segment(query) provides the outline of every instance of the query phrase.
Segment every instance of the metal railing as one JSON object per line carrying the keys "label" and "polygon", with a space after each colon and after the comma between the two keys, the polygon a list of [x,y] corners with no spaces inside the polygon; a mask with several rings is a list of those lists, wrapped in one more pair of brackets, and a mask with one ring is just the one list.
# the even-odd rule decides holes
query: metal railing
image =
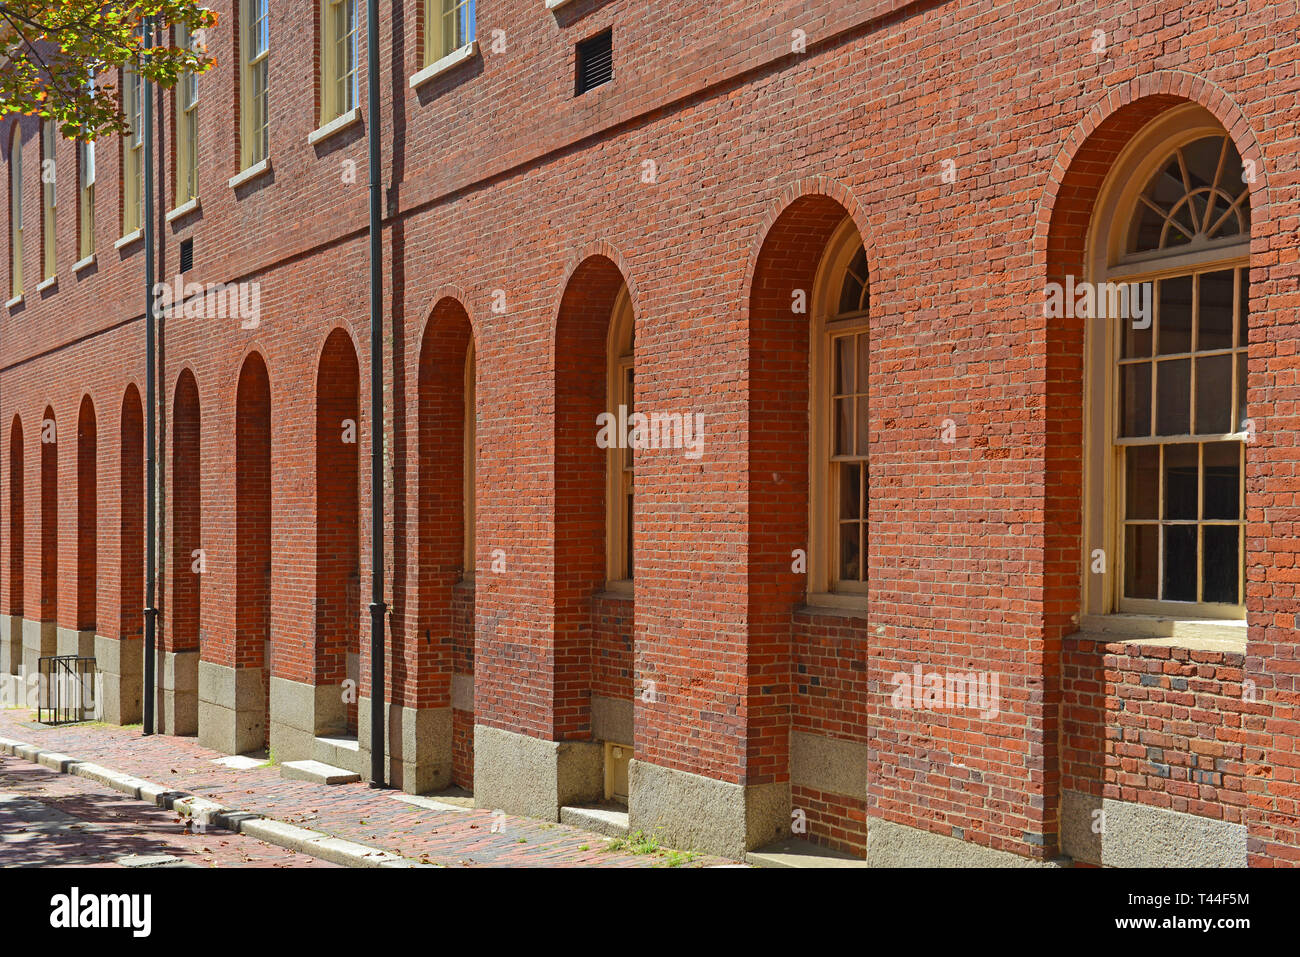
{"label": "metal railing", "polygon": [[94,716],[97,709],[95,680],[96,672],[94,657],[65,656],[40,657],[38,664],[40,679],[37,721],[46,724],[63,724],[83,721]]}

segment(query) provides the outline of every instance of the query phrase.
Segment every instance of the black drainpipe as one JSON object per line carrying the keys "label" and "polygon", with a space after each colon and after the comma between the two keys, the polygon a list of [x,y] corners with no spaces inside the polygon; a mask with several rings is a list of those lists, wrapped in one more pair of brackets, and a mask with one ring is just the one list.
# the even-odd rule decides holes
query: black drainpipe
{"label": "black drainpipe", "polygon": [[368,111],[367,126],[369,153],[369,213],[371,425],[371,562],[372,584],[370,608],[371,624],[371,788],[385,787],[385,766],[384,647],[386,606],[383,599],[384,584],[383,385],[382,244],[379,60],[379,0],[367,0]]}
{"label": "black drainpipe", "polygon": [[[145,80],[143,84],[142,124],[143,128],[144,198],[143,228],[144,232],[146,303],[146,483],[146,590],[144,614],[143,709],[143,735],[152,735],[154,731],[155,679],[155,626],[157,614],[155,603],[156,545],[155,541],[156,505],[155,339],[156,335],[154,235],[154,187],[153,84]],[[154,37],[153,17],[146,17],[143,26],[145,48],[152,46]]]}

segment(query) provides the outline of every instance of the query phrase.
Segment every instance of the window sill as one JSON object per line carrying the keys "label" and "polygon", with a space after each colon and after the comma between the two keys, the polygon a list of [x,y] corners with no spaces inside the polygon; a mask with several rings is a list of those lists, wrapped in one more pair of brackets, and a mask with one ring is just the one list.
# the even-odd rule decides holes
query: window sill
{"label": "window sill", "polygon": [[555,10],[565,6],[574,1],[572,0],[545,0],[546,9],[551,10]]}
{"label": "window sill", "polygon": [[478,46],[476,39],[431,64],[411,76],[409,83],[410,88],[415,89],[431,79],[470,59],[477,54]]}
{"label": "window sill", "polygon": [[55,287],[58,281],[56,276],[52,276],[38,283],[36,290],[39,293],[44,292]]}
{"label": "window sill", "polygon": [[821,592],[807,594],[804,605],[799,609],[808,614],[822,614],[865,619],[868,617],[867,600],[866,595],[857,595]]}
{"label": "window sill", "polygon": [[1150,647],[1172,647],[1194,650],[1240,653],[1245,652],[1247,637],[1247,623],[1240,620],[1182,619],[1164,616],[1153,616],[1126,614],[1088,615],[1082,617],[1080,631],[1074,636],[1106,641],[1129,643]]}
{"label": "window sill", "polygon": [[138,229],[122,237],[114,243],[115,250],[121,250],[140,240],[143,234],[142,230]]}
{"label": "window sill", "polygon": [[74,273],[78,273],[86,269],[95,264],[97,256],[93,253],[88,256],[80,260],[72,266]]}
{"label": "window sill", "polygon": [[228,186],[233,190],[255,179],[271,172],[271,162],[269,157],[251,166],[229,179]]}
{"label": "window sill", "polygon": [[359,106],[354,108],[326,123],[308,135],[308,145],[314,145],[361,121],[361,114]]}
{"label": "window sill", "polygon": [[174,208],[166,214],[165,220],[168,224],[199,210],[200,206],[199,199],[196,197],[191,199],[179,206]]}
{"label": "window sill", "polygon": [[5,304],[6,308],[11,310],[24,302],[24,297],[21,293],[9,299]]}
{"label": "window sill", "polygon": [[603,597],[621,599],[630,599],[635,595],[634,579],[622,579],[620,580],[607,580],[605,590],[597,594]]}

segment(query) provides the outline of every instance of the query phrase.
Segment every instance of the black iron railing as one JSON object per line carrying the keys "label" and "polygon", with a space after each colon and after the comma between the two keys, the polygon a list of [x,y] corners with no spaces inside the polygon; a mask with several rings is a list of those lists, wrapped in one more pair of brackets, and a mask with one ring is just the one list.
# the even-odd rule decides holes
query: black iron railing
{"label": "black iron railing", "polygon": [[46,724],[63,724],[83,721],[94,716],[96,711],[95,658],[74,656],[40,657],[38,664],[40,679],[37,721]]}

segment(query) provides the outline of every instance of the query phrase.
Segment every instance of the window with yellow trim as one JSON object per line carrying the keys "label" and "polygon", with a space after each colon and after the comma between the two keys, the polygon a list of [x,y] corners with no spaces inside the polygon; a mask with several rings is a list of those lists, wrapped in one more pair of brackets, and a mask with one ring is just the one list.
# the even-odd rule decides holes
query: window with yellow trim
{"label": "window with yellow trim", "polygon": [[240,150],[241,169],[248,169],[269,157],[269,0],[241,0],[240,37]]}
{"label": "window with yellow trim", "polygon": [[130,66],[122,68],[122,87],[123,109],[128,125],[128,130],[122,144],[123,163],[122,168],[122,235],[127,236],[142,228],[144,199],[143,186],[143,80]]}
{"label": "window with yellow trim", "polygon": [[56,272],[56,225],[57,133],[54,121],[46,118],[42,123],[42,164],[41,168],[42,200],[42,280],[54,279]]}
{"label": "window with yellow trim", "polygon": [[1099,206],[1090,279],[1128,289],[1127,300],[1147,307],[1115,310],[1089,322],[1088,436],[1096,457],[1089,453],[1085,613],[1148,616],[1180,621],[1245,619],[1245,460],[1252,429],[1247,407],[1250,207],[1247,170],[1229,135],[1200,107],[1175,110],[1140,134],[1122,157]]}
{"label": "window with yellow trim", "polygon": [[351,111],[358,103],[358,0],[322,0],[321,58],[321,112],[320,121],[323,125]]}
{"label": "window with yellow trim", "polygon": [[23,294],[23,166],[21,132],[20,124],[15,121],[11,136],[10,167],[10,298],[16,298]]}
{"label": "window with yellow trim", "polygon": [[[197,179],[198,163],[198,95],[197,76],[191,71],[185,71],[178,79],[173,96],[176,144],[175,206],[179,207],[198,197]],[[175,27],[175,43],[178,48],[189,48],[195,46],[195,39],[186,25],[178,23]]]}
{"label": "window with yellow trim", "polygon": [[86,259],[95,253],[95,143],[91,141],[78,141],[78,251],[79,259]]}
{"label": "window with yellow trim", "polygon": [[[625,586],[634,578],[634,496],[635,484],[634,451],[630,443],[613,443],[607,452],[607,577],[613,587]],[[610,321],[607,344],[607,398],[609,411],[620,421],[627,421],[635,410],[635,323],[628,290],[625,286],[617,297]]]}
{"label": "window with yellow trim", "polygon": [[476,0],[424,0],[424,65],[428,66],[472,42],[476,36]]}

